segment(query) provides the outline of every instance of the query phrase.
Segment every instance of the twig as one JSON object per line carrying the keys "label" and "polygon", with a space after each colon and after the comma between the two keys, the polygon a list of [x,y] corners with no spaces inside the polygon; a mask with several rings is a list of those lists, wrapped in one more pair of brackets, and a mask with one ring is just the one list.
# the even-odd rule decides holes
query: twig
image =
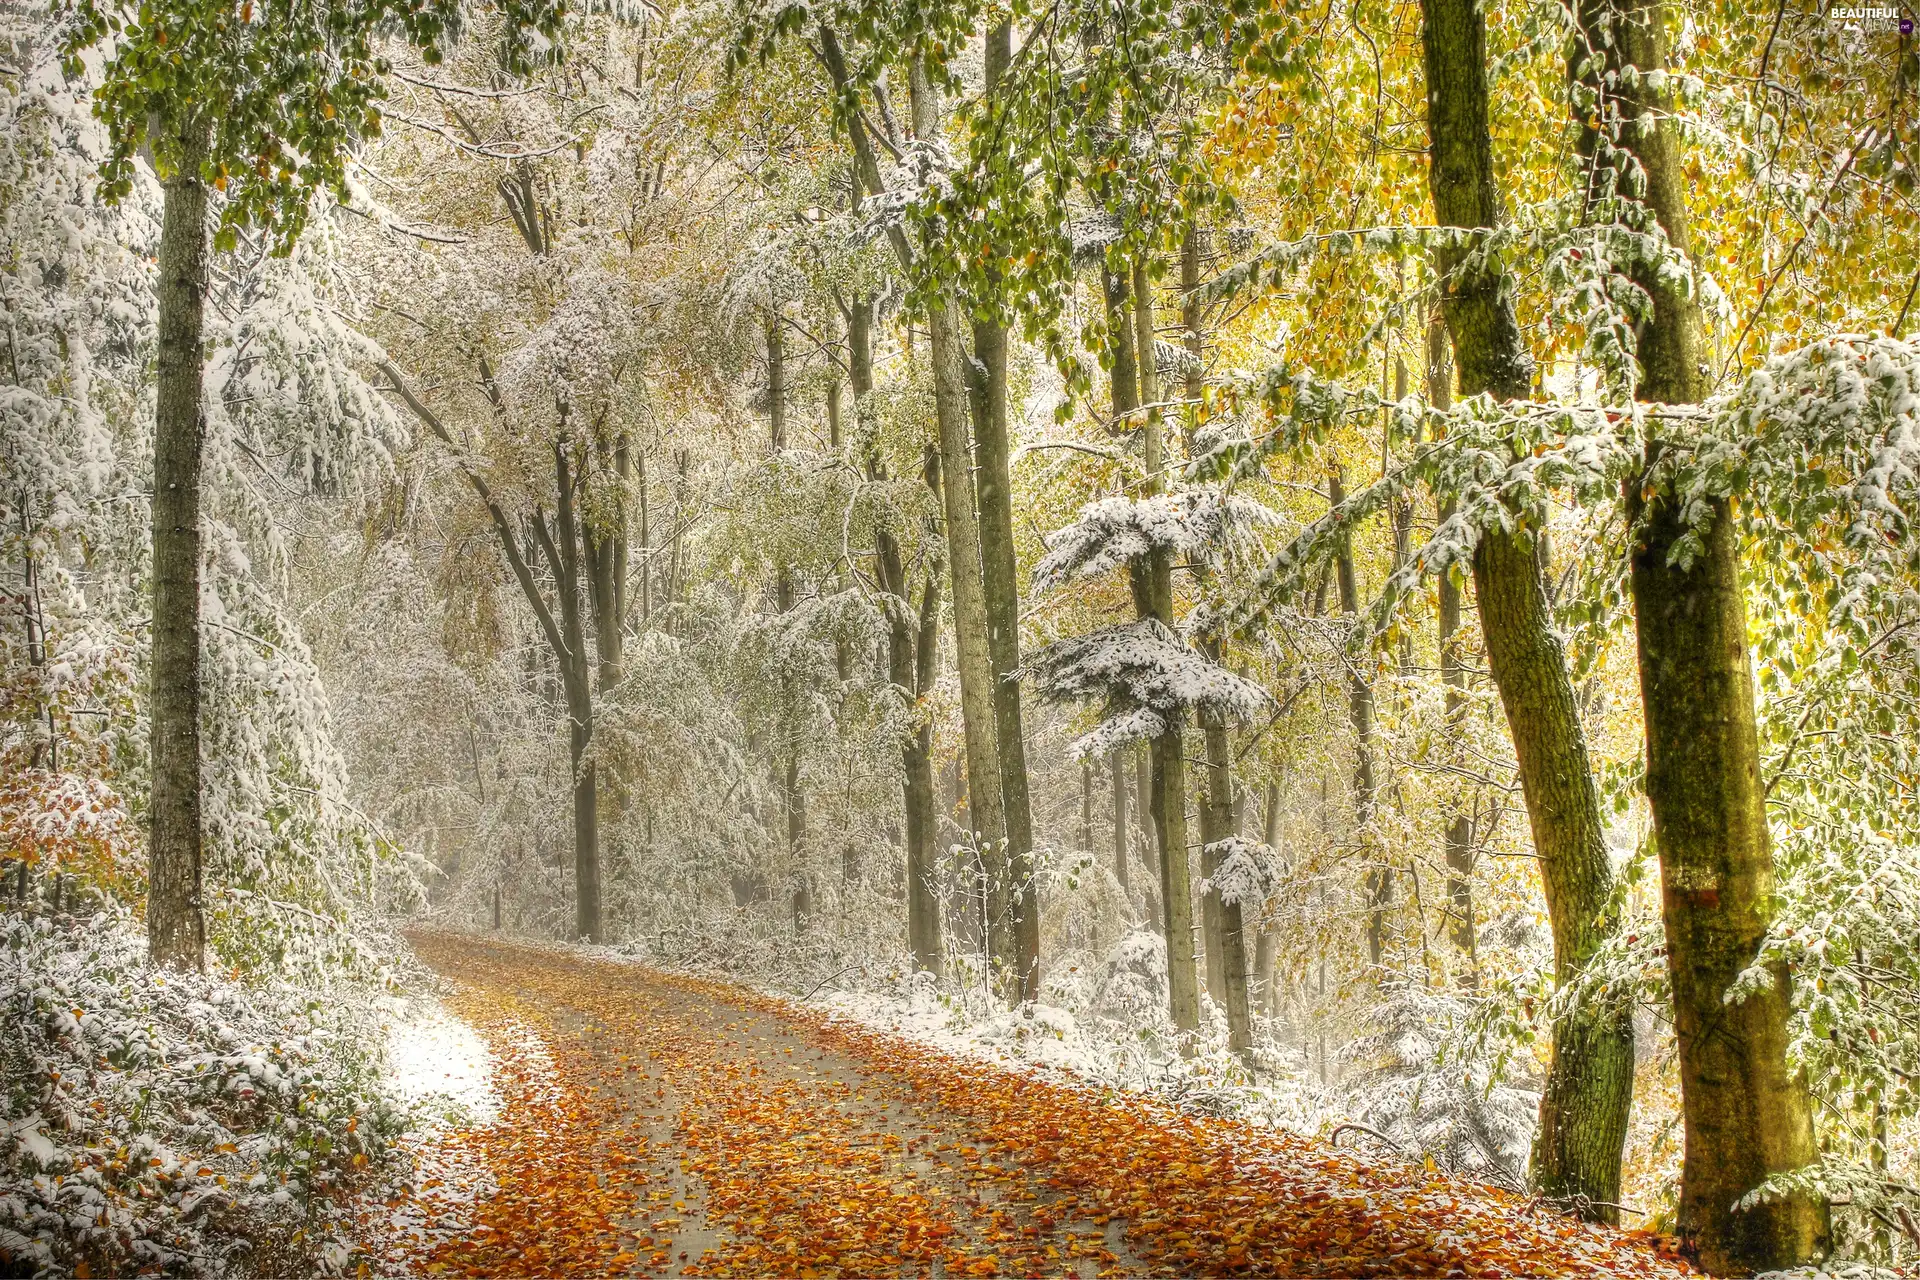
{"label": "twig", "polygon": [[809,999],[821,989],[829,983],[859,967],[858,962],[845,967],[823,979],[801,997],[802,1001]]}
{"label": "twig", "polygon": [[1365,1125],[1355,1122],[1345,1122],[1335,1128],[1329,1136],[1329,1143],[1337,1146],[1340,1135],[1344,1132],[1350,1130],[1366,1134],[1386,1145],[1398,1154],[1406,1156],[1407,1152],[1402,1146],[1386,1135]]}

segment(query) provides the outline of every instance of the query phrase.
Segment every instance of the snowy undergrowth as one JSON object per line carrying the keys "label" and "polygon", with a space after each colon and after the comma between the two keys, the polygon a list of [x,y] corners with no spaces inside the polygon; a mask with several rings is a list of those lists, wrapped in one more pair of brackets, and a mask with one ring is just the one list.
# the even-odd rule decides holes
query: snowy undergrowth
{"label": "snowy undergrowth", "polygon": [[147,965],[144,931],[128,912],[112,911],[85,918],[11,912],[0,918],[0,1007],[9,1033],[0,1041],[0,1250],[11,1268],[46,1274],[273,1274],[344,1270],[352,1259],[348,1222],[352,1188],[378,1170],[407,1121],[405,1103],[390,1096],[381,1074],[381,1040],[372,993],[358,987],[327,991],[157,971]]}

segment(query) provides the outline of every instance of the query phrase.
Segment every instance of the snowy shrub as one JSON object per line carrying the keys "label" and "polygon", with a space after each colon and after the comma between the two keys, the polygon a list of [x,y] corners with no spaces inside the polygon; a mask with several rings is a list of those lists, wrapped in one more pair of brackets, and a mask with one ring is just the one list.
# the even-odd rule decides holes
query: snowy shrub
{"label": "snowy shrub", "polygon": [[282,984],[249,985],[228,977],[159,972],[147,966],[144,930],[123,910],[84,919],[14,912],[0,919],[0,1005],[9,1034],[0,1043],[0,1261],[11,1273],[122,1274],[150,1272],[214,1275],[343,1270],[348,1261],[346,1191],[389,1151],[401,1118],[379,1093],[365,1001],[330,998]]}

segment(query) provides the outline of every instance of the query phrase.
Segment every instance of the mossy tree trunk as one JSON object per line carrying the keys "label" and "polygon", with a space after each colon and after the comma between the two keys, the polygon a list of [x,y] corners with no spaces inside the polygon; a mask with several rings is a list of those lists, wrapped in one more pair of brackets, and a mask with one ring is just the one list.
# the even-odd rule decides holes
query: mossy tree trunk
{"label": "mossy tree trunk", "polygon": [[[1772,919],[1773,875],[1737,533],[1726,501],[1710,504],[1703,553],[1683,565],[1673,555],[1688,528],[1673,497],[1641,477],[1629,482],[1628,503],[1636,522],[1630,566],[1647,745],[1646,785],[1662,872],[1662,900],[1680,1065],[1685,1138],[1678,1226],[1709,1272],[1731,1274],[1798,1266],[1826,1253],[1830,1232],[1828,1206],[1812,1197],[1787,1195],[1739,1212],[1735,1203],[1773,1174],[1801,1167],[1817,1159],[1806,1081],[1786,1063],[1791,980],[1783,965],[1772,969],[1770,986],[1729,1004],[1725,996],[1738,975],[1753,964]],[[1660,0],[1584,0],[1576,19],[1594,58],[1569,67],[1593,122],[1580,139],[1588,163],[1589,206],[1644,230],[1650,215],[1683,256],[1690,249],[1681,143],[1668,103],[1646,77],[1665,68],[1666,7]],[[1632,274],[1655,304],[1638,336],[1639,398],[1660,404],[1697,403],[1707,390],[1700,316],[1693,295],[1643,265]],[[1645,463],[1653,469],[1665,444],[1654,438]],[[1629,180],[1613,166],[1629,158],[1639,173]]]}
{"label": "mossy tree trunk", "polygon": [[[975,428],[980,551],[1002,806],[1006,836],[1007,917],[995,926],[1010,942],[1006,957],[1009,999],[1028,1002],[1039,997],[1039,908],[1031,858],[1033,835],[1020,686],[1014,674],[1019,669],[1019,594],[1012,520],[1008,408],[1006,328],[998,322],[975,320],[973,327],[975,358],[981,390]],[[988,32],[985,49],[986,88],[990,110],[997,109],[1001,81],[1011,57],[1011,24],[1002,20]]]}
{"label": "mossy tree trunk", "polygon": [[[1561,642],[1556,632],[1529,523],[1543,518],[1537,512],[1516,512],[1512,530],[1488,529],[1475,548],[1473,576],[1491,674],[1501,695],[1515,749],[1554,935],[1556,981],[1572,981],[1617,923],[1612,903],[1613,877],[1585,740]],[[1616,1222],[1622,1154],[1633,1085],[1634,1049],[1630,1009],[1623,1005],[1588,1006],[1556,1021],[1532,1164],[1532,1180],[1542,1193],[1564,1199],[1589,1217]],[[1423,33],[1431,149],[1430,187],[1438,222],[1451,227],[1494,228],[1503,216],[1492,161],[1484,13],[1474,0],[1423,0]],[[1514,311],[1511,280],[1498,260],[1474,262],[1467,247],[1452,246],[1437,253],[1439,270],[1448,278],[1442,303],[1462,393],[1517,402],[1530,393],[1532,368]]]}
{"label": "mossy tree trunk", "polygon": [[[1462,963],[1456,983],[1468,991],[1477,990],[1479,975],[1472,881],[1475,858],[1473,820],[1464,806],[1456,806],[1443,835],[1443,856],[1446,869],[1451,942]],[[1466,668],[1461,652],[1462,594],[1450,571],[1437,582],[1437,636],[1444,695],[1444,712],[1450,738],[1457,746],[1464,735],[1467,709]],[[1443,317],[1436,315],[1428,328],[1428,401],[1442,411],[1451,407],[1453,372],[1449,339]],[[1443,524],[1456,513],[1452,501],[1442,498],[1436,510],[1437,524]]]}

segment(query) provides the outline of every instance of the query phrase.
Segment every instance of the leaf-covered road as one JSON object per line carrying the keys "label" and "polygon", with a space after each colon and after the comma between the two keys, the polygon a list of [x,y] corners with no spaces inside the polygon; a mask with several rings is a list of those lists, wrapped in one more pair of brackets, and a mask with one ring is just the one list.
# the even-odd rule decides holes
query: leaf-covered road
{"label": "leaf-covered road", "polygon": [[545,1275],[648,1274],[845,1276],[1047,1274],[1447,1275],[1676,1274],[1683,1269],[1643,1240],[1575,1223],[1502,1194],[1449,1182],[1408,1166],[1370,1166],[1318,1142],[1182,1114],[1139,1098],[1056,1083],[964,1060],[734,987],[550,949],[447,934],[415,934],[416,951],[454,987],[447,1004],[482,1031],[496,1056],[503,1109],[492,1125],[446,1136],[428,1156],[435,1171],[397,1215],[414,1226],[386,1240],[383,1266],[430,1274]]}

